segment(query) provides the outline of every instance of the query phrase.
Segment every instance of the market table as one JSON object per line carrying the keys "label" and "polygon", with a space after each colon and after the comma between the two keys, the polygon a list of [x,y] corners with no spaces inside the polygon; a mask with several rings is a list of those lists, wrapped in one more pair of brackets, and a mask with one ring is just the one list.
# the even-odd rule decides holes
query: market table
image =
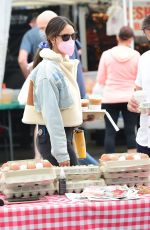
{"label": "market table", "polygon": [[150,196],[134,200],[109,201],[99,202],[83,200],[84,201],[71,201],[64,196],[53,195],[53,196],[46,197],[48,201],[40,202],[19,204],[15,204],[7,205],[0,207],[0,230],[67,230],[106,230],[150,230]]}
{"label": "market table", "polygon": [[9,141],[10,155],[10,160],[14,160],[13,142],[12,132],[12,128],[11,115],[12,110],[23,109],[24,107],[25,106],[21,105],[17,102],[13,102],[5,104],[0,104],[0,111],[6,111],[7,116],[6,121],[7,119],[7,124],[3,123],[5,124],[0,124],[0,128],[1,127],[7,130],[8,132]]}

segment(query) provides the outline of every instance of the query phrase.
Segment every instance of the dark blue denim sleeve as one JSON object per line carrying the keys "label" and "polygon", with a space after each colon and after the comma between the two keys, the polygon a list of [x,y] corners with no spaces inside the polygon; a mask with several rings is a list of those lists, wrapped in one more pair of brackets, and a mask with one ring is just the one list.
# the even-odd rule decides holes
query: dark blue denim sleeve
{"label": "dark blue denim sleeve", "polygon": [[[83,74],[82,70],[81,61],[80,63],[79,61],[77,72],[77,80],[80,91],[81,98],[85,98],[86,96],[85,83]],[[78,59],[80,61],[80,59],[78,53],[76,45],[75,48],[73,55],[69,58],[74,59]]]}
{"label": "dark blue denim sleeve", "polygon": [[85,83],[83,74],[81,64],[79,61],[77,72],[77,80],[80,91],[81,98],[85,98],[86,96]]}

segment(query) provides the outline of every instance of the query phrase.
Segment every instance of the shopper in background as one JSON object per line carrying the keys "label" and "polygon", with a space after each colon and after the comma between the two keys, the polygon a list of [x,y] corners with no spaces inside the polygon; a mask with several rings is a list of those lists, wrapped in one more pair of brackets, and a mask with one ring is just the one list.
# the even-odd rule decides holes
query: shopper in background
{"label": "shopper in background", "polygon": [[[141,55],[138,68],[138,72],[137,77],[135,83],[135,91],[142,90],[145,96],[145,100],[148,102],[150,102],[150,68],[149,64],[150,58],[150,50]],[[137,151],[143,153],[147,153],[150,157],[150,113],[140,114],[140,126],[138,130],[136,139],[137,145]],[[150,41],[150,15],[149,15],[145,17],[142,24],[142,29],[148,40]],[[136,100],[134,96],[132,96],[128,103],[128,109],[132,112],[138,112],[139,110],[139,104],[137,100]]]}
{"label": "shopper in background", "polygon": [[[18,59],[18,63],[25,79],[27,78],[31,70],[32,70],[33,60],[35,53],[37,52],[38,46],[43,39],[41,35],[40,36],[40,31],[36,24],[37,14],[35,13],[33,13],[29,15],[27,19],[27,23],[30,27],[30,28],[23,36],[19,50]],[[36,127],[34,130],[34,140],[36,136]],[[34,148],[36,149],[34,149],[38,156],[40,156],[39,155],[35,145]],[[25,95],[27,91],[28,90],[26,90]],[[25,97],[24,95],[23,97]]]}
{"label": "shopper in background", "polygon": [[77,165],[78,161],[72,145],[73,129],[82,124],[82,113],[79,88],[76,80],[78,60],[70,60],[69,56],[73,54],[75,45],[76,33],[74,26],[70,20],[65,17],[57,16],[50,20],[46,28],[45,32],[48,43],[47,47],[43,42],[43,49],[36,55],[33,67],[35,67],[29,76],[31,81],[30,84],[33,85],[33,92],[34,98],[33,100],[36,111],[41,112],[44,122],[46,125],[46,129],[40,129],[38,135],[41,136],[45,132],[43,140],[47,142],[47,149],[45,143],[43,149],[42,142],[42,138],[37,144],[40,152],[44,159],[48,159],[53,165],[66,166],[73,165]]}
{"label": "shopper in background", "polygon": [[30,66],[32,69],[32,64],[33,58],[38,48],[39,43],[42,41],[42,36],[41,38],[40,32],[37,26],[36,27],[36,22],[37,14],[33,13],[31,16],[30,14],[27,20],[27,24],[31,27],[23,36],[20,47],[18,57],[18,63],[25,79],[27,78],[30,72]]}
{"label": "shopper in background", "polygon": [[[121,28],[117,37],[118,45],[104,52],[101,57],[98,68],[97,81],[97,85],[94,87],[96,88],[98,84],[103,90],[102,95],[102,109],[106,109],[109,112],[115,123],[117,123],[120,113],[121,112],[124,122],[124,127],[126,136],[128,152],[136,152],[136,142],[135,140],[136,134],[135,130],[137,123],[138,116],[137,113],[131,113],[127,108],[127,103],[133,92],[135,79],[137,74],[137,70],[140,54],[136,51],[131,48],[130,47],[133,41],[134,37],[133,30],[127,26]],[[111,124],[105,116],[105,127],[106,125],[105,134],[104,145],[106,153],[115,153],[115,144],[116,132]]]}

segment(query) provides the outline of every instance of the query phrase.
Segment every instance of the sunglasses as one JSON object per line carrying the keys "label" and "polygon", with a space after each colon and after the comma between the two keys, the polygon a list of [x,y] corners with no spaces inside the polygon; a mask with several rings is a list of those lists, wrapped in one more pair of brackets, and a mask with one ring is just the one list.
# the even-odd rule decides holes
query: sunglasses
{"label": "sunglasses", "polygon": [[76,40],[77,38],[77,33],[72,33],[74,34],[67,34],[57,35],[62,38],[63,41],[67,41],[71,39],[70,38],[71,36],[72,40]]}

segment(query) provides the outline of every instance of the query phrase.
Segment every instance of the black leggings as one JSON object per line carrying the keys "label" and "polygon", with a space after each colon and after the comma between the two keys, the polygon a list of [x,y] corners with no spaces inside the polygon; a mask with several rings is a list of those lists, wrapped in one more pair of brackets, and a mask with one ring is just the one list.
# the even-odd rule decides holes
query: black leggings
{"label": "black leggings", "polygon": [[[38,133],[36,141],[37,146],[38,150],[44,159],[46,159],[50,161],[53,165],[58,166],[59,164],[52,154],[51,153],[51,146],[49,134],[46,127],[43,125],[38,125]],[[78,160],[75,151],[74,151],[72,142],[73,136],[73,129],[75,128],[70,127],[66,127],[65,130],[67,141],[67,148],[70,159],[70,165],[78,165]]]}
{"label": "black leggings", "polygon": [[140,146],[142,145],[137,144],[137,152],[142,153],[148,154],[150,158],[150,148],[145,146]]}
{"label": "black leggings", "polygon": [[[117,123],[120,113],[121,111],[124,122],[124,127],[126,138],[127,144],[127,148],[130,149],[136,148],[136,129],[139,115],[136,113],[135,113],[128,111],[127,107],[127,103],[115,103],[113,104],[102,104],[102,109],[106,109],[108,111],[115,123]],[[115,151],[115,144],[116,132],[115,130],[106,116],[105,117],[105,127],[106,125],[105,134],[104,145],[106,154],[107,153],[114,153]]]}

